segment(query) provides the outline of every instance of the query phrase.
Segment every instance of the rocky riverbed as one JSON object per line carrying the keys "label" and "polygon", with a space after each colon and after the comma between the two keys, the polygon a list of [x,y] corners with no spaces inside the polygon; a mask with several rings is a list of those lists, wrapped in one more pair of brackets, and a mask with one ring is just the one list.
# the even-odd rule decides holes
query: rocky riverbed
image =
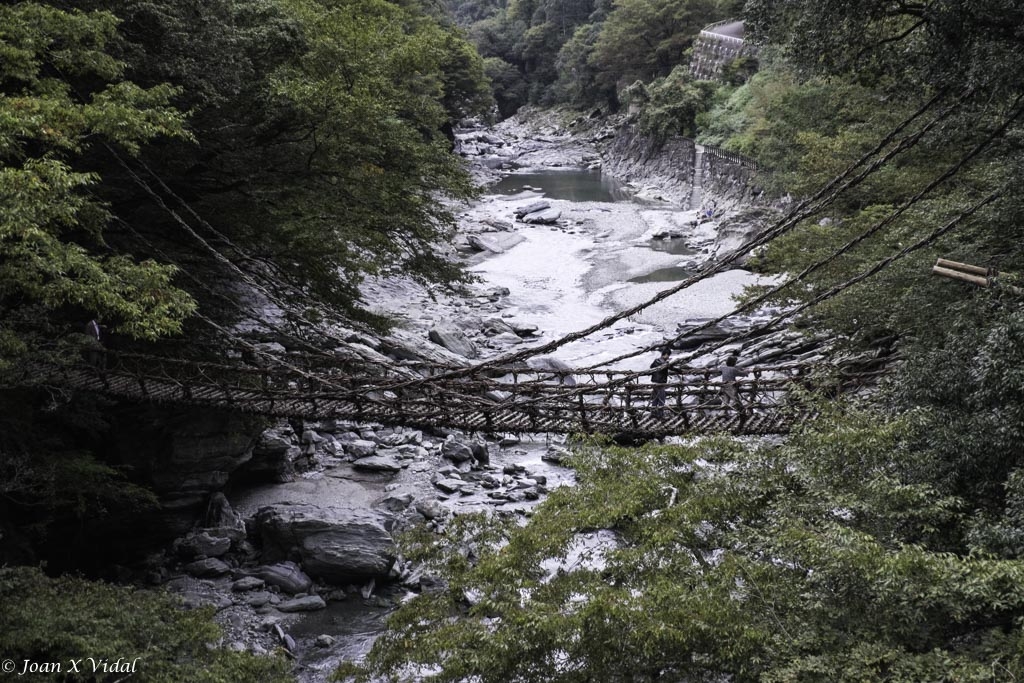
{"label": "rocky riverbed", "polygon": [[[441,534],[450,516],[466,510],[525,517],[552,487],[573,484],[573,472],[560,464],[566,453],[561,442],[541,435],[526,441],[512,435],[468,435],[326,421],[280,423],[262,434],[245,465],[234,475],[227,496],[215,494],[203,521],[153,562],[149,579],[180,593],[188,605],[214,605],[229,647],[264,652],[282,648],[296,658],[300,681],[323,681],[340,659],[361,656],[369,648],[389,607],[407,593],[427,588],[434,579],[402,561],[392,539],[410,525],[426,525]],[[480,279],[461,293],[433,291],[397,276],[368,282],[362,291],[369,307],[396,320],[396,330],[386,339],[360,338],[360,353],[395,359],[421,357],[461,364],[542,343],[588,326],[649,297],[733,247],[757,226],[761,211],[722,201],[691,209],[692,187],[654,173],[627,186],[599,173],[612,128],[578,122],[563,127],[550,118],[459,132],[456,144],[480,180],[492,185],[479,200],[459,213],[460,232],[451,252]],[[766,281],[743,269],[728,270],[589,338],[568,344],[534,363],[591,365],[665,341],[689,326],[730,311],[743,287]],[[745,344],[749,360],[782,359],[789,348],[805,355],[817,353],[814,342],[790,333]],[[772,311],[763,311],[702,335],[702,341],[713,341],[763,320]],[[646,353],[615,364],[622,369],[646,369],[653,357]],[[696,358],[694,364],[718,364],[722,352]]]}

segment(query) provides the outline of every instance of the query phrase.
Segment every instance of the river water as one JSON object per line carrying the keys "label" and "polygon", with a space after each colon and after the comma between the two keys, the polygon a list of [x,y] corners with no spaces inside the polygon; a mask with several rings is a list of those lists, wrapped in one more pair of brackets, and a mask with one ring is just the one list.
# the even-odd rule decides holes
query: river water
{"label": "river water", "polygon": [[[488,257],[471,268],[485,283],[508,287],[510,308],[502,314],[538,326],[546,341],[595,324],[611,314],[644,301],[665,288],[694,274],[718,249],[714,223],[697,224],[697,211],[683,211],[671,204],[633,200],[621,185],[595,171],[559,171],[513,173],[499,181],[464,217],[466,221],[511,220],[517,207],[544,200],[562,212],[559,226],[529,226],[517,223],[516,232],[526,240],[503,253]],[[675,336],[677,325],[726,313],[734,309],[733,297],[760,278],[742,269],[723,272],[594,335],[556,350],[552,356],[573,366],[592,365]],[[621,369],[647,368],[652,358],[641,356],[614,364]]]}
{"label": "river water", "polygon": [[[668,204],[633,200],[622,185],[596,171],[553,170],[516,173],[506,176],[460,216],[464,226],[478,226],[487,221],[513,221],[515,208],[543,200],[562,212],[558,226],[515,224],[514,230],[524,240],[503,253],[476,258],[470,270],[481,278],[480,288],[507,287],[509,292],[501,317],[537,325],[543,342],[585,328],[693,274],[716,250],[714,224],[695,225],[697,214]],[[759,278],[743,270],[727,271],[590,337],[561,347],[550,356],[575,367],[590,365],[657,343],[676,334],[677,324],[720,315],[733,309],[732,297]],[[383,629],[387,611],[377,596],[366,602],[351,596],[345,601],[328,603],[328,609],[304,616],[289,628],[300,648],[300,681],[326,681],[339,660],[363,658]],[[526,466],[531,473],[546,475],[550,486],[573,485],[572,471],[540,460],[549,442],[541,436],[491,457],[498,466],[510,462]],[[307,495],[318,500],[354,495],[358,483],[324,479],[275,487],[273,494],[302,500]],[[428,471],[403,472],[386,482],[388,491],[431,491]],[[621,369],[647,369],[654,354],[645,354],[614,364]],[[383,297],[394,315],[406,314],[417,306],[398,297]],[[448,502],[460,510],[480,510],[489,506],[485,499],[470,498]],[[324,649],[314,644],[319,635],[329,635],[337,641]],[[458,314],[459,308],[439,310],[435,317],[442,319]],[[399,592],[384,595],[385,602],[403,599]],[[249,507],[269,503],[260,493]],[[358,482],[365,492],[368,482]]]}

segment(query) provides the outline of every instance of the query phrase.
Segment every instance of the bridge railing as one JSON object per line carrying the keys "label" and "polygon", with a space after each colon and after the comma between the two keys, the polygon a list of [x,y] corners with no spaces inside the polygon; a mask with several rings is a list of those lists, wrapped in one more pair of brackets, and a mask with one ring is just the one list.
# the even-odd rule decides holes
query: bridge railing
{"label": "bridge railing", "polygon": [[[359,420],[382,420],[396,423],[454,425],[469,429],[517,431],[599,430],[635,428],[652,415],[655,389],[664,389],[667,417],[685,427],[704,416],[728,416],[735,408],[728,405],[718,370],[707,368],[679,368],[665,385],[654,385],[642,375],[625,371],[574,373],[568,371],[514,370],[510,378],[468,377],[444,381],[407,382],[409,373],[386,367],[368,369],[343,363],[336,367],[256,367],[126,354],[109,354],[104,363],[38,368],[36,381],[51,381],[126,397],[232,407],[262,414],[316,418],[338,416]],[[885,370],[854,363],[827,373],[813,372],[811,366],[796,363],[752,368],[734,384],[746,412],[756,416],[784,410],[795,386],[839,392],[875,378]]]}

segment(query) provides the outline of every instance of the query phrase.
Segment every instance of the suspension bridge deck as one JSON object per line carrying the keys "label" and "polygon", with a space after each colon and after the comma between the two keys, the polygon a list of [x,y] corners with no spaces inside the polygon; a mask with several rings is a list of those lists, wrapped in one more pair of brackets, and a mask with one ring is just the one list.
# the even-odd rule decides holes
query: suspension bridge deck
{"label": "suspension bridge deck", "polygon": [[[543,433],[630,434],[658,436],[728,433],[739,435],[784,434],[815,416],[813,410],[790,396],[794,386],[808,387],[821,377],[798,365],[757,369],[734,385],[745,409],[741,412],[722,401],[722,386],[713,370],[684,369],[664,386],[667,403],[659,416],[652,404],[654,386],[631,373],[619,371],[583,374],[515,369],[497,377],[461,377],[453,381],[415,374],[407,368],[375,368],[373,373],[343,365],[312,367],[304,370],[251,367],[126,355],[115,358],[108,368],[83,365],[38,367],[30,371],[33,381],[139,401],[207,406],[275,417],[328,418],[425,428],[449,428],[486,433]],[[877,371],[833,376],[831,390],[841,390],[882,373]]]}

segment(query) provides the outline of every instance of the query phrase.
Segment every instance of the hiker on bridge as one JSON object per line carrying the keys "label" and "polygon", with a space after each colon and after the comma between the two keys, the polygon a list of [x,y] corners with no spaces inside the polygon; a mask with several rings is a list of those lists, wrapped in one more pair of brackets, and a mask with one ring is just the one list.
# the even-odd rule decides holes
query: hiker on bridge
{"label": "hiker on bridge", "polygon": [[740,415],[746,415],[746,409],[740,397],[736,379],[748,373],[746,371],[737,366],[738,358],[738,351],[734,350],[730,354],[723,365],[719,367],[722,382],[721,389],[721,393],[723,404],[728,407],[734,407]]}
{"label": "hiker on bridge", "polygon": [[87,322],[84,331],[87,338],[85,353],[85,358],[88,364],[101,369],[105,367],[105,328],[101,323],[102,319],[99,315]]}
{"label": "hiker on bridge", "polygon": [[664,416],[664,408],[666,401],[669,364],[671,352],[669,348],[665,347],[660,353],[659,357],[654,360],[650,366],[654,371],[651,375],[651,381],[654,385],[651,404],[654,409],[651,415],[656,418],[660,418]]}

